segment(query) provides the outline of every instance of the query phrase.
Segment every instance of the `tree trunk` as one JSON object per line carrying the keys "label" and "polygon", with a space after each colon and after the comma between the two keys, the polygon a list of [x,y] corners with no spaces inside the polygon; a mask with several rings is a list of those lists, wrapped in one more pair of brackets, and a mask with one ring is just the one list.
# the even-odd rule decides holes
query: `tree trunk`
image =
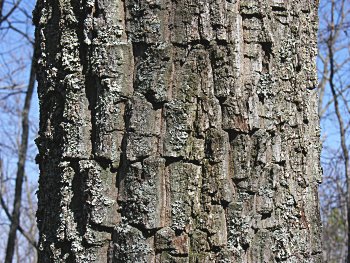
{"label": "tree trunk", "polygon": [[317,189],[321,178],[319,130],[316,93],[313,89],[317,86],[315,63],[318,1],[244,0],[146,0],[116,0],[56,1],[39,0],[35,10],[38,88],[40,103],[40,130],[38,139],[40,174],[38,221],[40,232],[39,262],[309,262],[321,262],[320,227]]}
{"label": "tree trunk", "polygon": [[[35,71],[33,62],[32,58],[29,80],[27,88],[25,93],[24,102],[23,108],[21,114],[21,139],[18,151],[18,158],[16,176],[15,184],[15,188],[12,213],[9,218],[10,222],[10,227],[7,240],[5,263],[9,263],[13,262],[14,255],[16,247],[16,242],[17,230],[20,230],[23,234],[23,230],[20,224],[20,219],[22,198],[22,194],[23,182],[25,178],[25,171],[28,148],[30,128],[29,125],[30,123],[29,116],[35,84]],[[5,207],[3,200],[1,200],[1,206]]]}

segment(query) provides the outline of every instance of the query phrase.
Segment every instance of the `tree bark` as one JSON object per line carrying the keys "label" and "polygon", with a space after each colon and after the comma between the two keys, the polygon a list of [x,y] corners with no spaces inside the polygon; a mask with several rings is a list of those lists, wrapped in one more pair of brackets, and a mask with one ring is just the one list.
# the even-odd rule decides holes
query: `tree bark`
{"label": "tree bark", "polygon": [[316,88],[317,84],[315,65],[318,1],[240,0],[178,0],[118,1],[114,0],[58,1],[39,0],[35,11],[37,72],[40,107],[39,155],[37,160],[40,165],[38,222],[40,233],[39,262],[321,262],[320,220],[317,188],[321,179],[319,129]]}

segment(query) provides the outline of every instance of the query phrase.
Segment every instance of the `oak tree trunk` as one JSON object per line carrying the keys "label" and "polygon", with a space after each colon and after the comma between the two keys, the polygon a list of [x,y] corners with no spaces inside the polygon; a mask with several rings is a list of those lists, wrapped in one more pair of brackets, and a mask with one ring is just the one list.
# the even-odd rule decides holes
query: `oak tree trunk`
{"label": "oak tree trunk", "polygon": [[315,65],[317,22],[317,0],[112,0],[38,0],[35,12],[37,72],[40,107],[40,130],[37,142],[39,149],[38,161],[40,168],[38,223],[40,231],[39,262],[250,262],[321,262],[319,201],[317,191],[321,176],[320,161],[319,122],[317,114],[317,98],[314,89],[317,85]]}

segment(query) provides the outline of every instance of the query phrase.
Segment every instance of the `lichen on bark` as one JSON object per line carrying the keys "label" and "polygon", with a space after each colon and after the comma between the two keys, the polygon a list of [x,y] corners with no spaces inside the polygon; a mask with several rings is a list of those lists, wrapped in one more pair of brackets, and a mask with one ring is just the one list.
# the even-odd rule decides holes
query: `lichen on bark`
{"label": "lichen on bark", "polygon": [[315,61],[318,1],[240,0],[202,0],[198,1],[146,0],[98,0],[94,1],[38,0],[34,15],[36,27],[36,62],[40,108],[40,129],[37,141],[39,152],[37,160],[40,166],[38,221],[40,233],[39,262],[321,262],[320,229],[317,189],[321,178],[319,128],[317,106]]}

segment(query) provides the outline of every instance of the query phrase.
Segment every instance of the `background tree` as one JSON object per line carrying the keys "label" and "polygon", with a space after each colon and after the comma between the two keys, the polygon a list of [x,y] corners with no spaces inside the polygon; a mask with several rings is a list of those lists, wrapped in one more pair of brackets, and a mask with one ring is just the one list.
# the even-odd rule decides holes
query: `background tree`
{"label": "background tree", "polygon": [[66,2],[38,1],[35,13],[39,95],[41,111],[38,143],[40,168],[38,222],[40,233],[40,262],[188,262],[261,262],[294,261],[321,262],[320,229],[317,188],[320,180],[319,143],[315,68],[317,20],[317,1],[137,1],[127,0],[123,2],[106,1]]}
{"label": "background tree", "polygon": [[[12,262],[14,258],[19,262],[36,262],[36,256],[35,250],[36,244],[36,228],[34,212],[36,208],[36,201],[33,202],[35,189],[32,185],[31,180],[26,173],[30,170],[28,164],[33,153],[32,135],[37,132],[29,129],[36,126],[30,125],[30,112],[32,96],[35,84],[35,75],[34,70],[31,66],[33,43],[31,36],[31,17],[28,13],[32,9],[30,2],[19,1],[0,1],[0,30],[1,48],[0,57],[1,61],[0,76],[0,103],[1,125],[0,132],[1,136],[0,143],[0,197],[1,211],[0,215],[1,221],[1,246],[3,253],[4,262]],[[21,233],[20,237],[16,236],[17,230]],[[21,193],[23,188],[25,196]],[[29,68],[29,78],[27,74]],[[22,223],[19,222],[22,217]]]}
{"label": "background tree", "polygon": [[350,218],[349,208],[350,194],[349,182],[350,178],[348,137],[349,131],[349,83],[348,75],[350,58],[349,54],[350,39],[347,33],[350,25],[349,16],[350,8],[349,1],[341,0],[330,0],[321,2],[320,11],[319,52],[318,66],[320,79],[319,88],[320,99],[319,110],[324,136],[323,164],[324,172],[324,181],[321,187],[321,207],[324,229],[324,258],[325,262],[350,262],[349,237],[350,231],[348,227]]}

